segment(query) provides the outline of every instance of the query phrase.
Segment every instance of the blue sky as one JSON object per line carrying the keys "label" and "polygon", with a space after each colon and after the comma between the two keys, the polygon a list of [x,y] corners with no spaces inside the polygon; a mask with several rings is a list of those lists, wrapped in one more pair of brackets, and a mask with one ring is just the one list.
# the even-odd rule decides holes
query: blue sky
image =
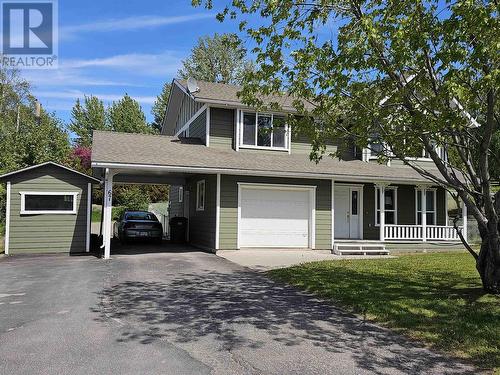
{"label": "blue sky", "polygon": [[58,117],[67,122],[70,117],[70,111],[76,98],[92,94],[98,96],[107,104],[120,98],[126,93],[138,100],[149,120],[152,103],[161,90],[163,83],[173,79],[181,65],[181,60],[187,57],[200,36],[226,32],[238,32],[237,24],[233,21],[219,22],[215,19],[216,11],[209,11],[203,8],[193,8],[188,0],[127,0],[98,0],[75,1],[66,0],[58,2],[59,22],[59,68],[54,70],[24,70],[23,75],[34,84],[33,91],[47,111],[55,111]]}

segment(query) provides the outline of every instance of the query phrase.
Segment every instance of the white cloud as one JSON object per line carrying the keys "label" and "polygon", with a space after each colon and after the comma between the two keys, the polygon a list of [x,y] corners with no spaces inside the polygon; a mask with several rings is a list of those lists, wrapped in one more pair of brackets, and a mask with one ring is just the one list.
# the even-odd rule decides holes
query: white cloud
{"label": "white cloud", "polygon": [[108,57],[91,59],[84,59],[62,60],[59,62],[59,66],[64,69],[74,68],[106,68],[130,70],[136,74],[147,75],[170,76],[175,75],[180,68],[182,58],[176,53],[172,51],[166,51],[159,54],[142,54],[138,53],[118,55]]}
{"label": "white cloud", "polygon": [[23,76],[36,87],[73,86],[108,86],[131,87],[145,87],[147,85],[119,80],[115,80],[107,78],[100,78],[85,74],[75,69],[63,69],[48,70],[35,70],[27,71]]}
{"label": "white cloud", "polygon": [[176,51],[166,51],[158,54],[127,54],[91,59],[60,60],[58,69],[46,70],[27,70],[23,75],[35,88],[46,89],[50,87],[71,87],[75,88],[86,87],[151,87],[151,80],[163,82],[175,76],[181,66],[181,59]]}
{"label": "white cloud", "polygon": [[66,26],[61,26],[59,29],[59,39],[69,38],[79,33],[90,32],[102,32],[117,31],[134,30],[146,28],[151,28],[175,24],[190,22],[214,17],[213,13],[196,13],[188,15],[164,17],[156,16],[144,16],[130,17],[118,19],[111,19],[76,25]]}
{"label": "white cloud", "polygon": [[[84,92],[80,90],[66,90],[64,91],[35,91],[35,95],[43,100],[44,99],[70,99],[74,101],[78,98],[82,99],[86,95],[88,96],[93,95],[106,102],[110,102],[120,100],[124,95],[108,94],[103,94],[88,92]],[[156,97],[152,96],[146,96],[128,95],[137,101],[141,104],[145,104],[149,105],[154,103]]]}

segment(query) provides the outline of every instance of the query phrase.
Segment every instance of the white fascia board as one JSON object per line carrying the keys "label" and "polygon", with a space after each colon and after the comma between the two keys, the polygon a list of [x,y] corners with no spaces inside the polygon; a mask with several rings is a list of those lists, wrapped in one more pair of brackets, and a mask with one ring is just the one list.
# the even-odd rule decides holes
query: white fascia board
{"label": "white fascia board", "polygon": [[186,88],[185,88],[179,83],[177,79],[174,79],[173,83],[178,87],[181,91],[192,99],[195,100],[195,98],[192,94],[188,92]]}
{"label": "white fascia board", "polygon": [[3,178],[18,174],[27,171],[48,165],[51,165],[59,167],[64,169],[70,172],[80,175],[84,177],[92,180],[97,183],[101,182],[97,179],[93,177],[72,169],[63,165],[57,163],[52,161],[48,161],[43,163],[31,166],[21,169],[14,171],[1,175],[0,174],[0,178]]}
{"label": "white fascia board", "polygon": [[[251,175],[265,177],[279,177],[319,179],[334,179],[339,182],[350,182],[354,181],[362,183],[371,183],[384,182],[388,184],[395,183],[413,185],[426,184],[426,182],[421,180],[398,178],[391,178],[350,175],[343,175],[316,173],[297,172],[275,171],[247,170],[242,169],[226,168],[197,167],[177,166],[171,166],[148,164],[135,164],[121,163],[99,162],[92,162],[92,168],[138,169],[162,171],[176,173],[195,173],[214,174]],[[431,184],[430,180],[428,183]]]}

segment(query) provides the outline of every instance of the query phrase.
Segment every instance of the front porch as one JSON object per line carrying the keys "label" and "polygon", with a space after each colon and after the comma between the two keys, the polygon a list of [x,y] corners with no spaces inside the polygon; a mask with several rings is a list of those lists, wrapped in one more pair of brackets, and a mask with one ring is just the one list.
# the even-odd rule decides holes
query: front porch
{"label": "front porch", "polygon": [[458,231],[467,239],[467,216],[466,207],[462,204],[462,220],[457,232],[448,215],[448,196],[444,189],[426,184],[412,185],[408,184],[383,182],[375,183],[349,183],[332,181],[332,222],[334,227],[332,240],[332,244],[339,243],[396,243],[461,242]]}

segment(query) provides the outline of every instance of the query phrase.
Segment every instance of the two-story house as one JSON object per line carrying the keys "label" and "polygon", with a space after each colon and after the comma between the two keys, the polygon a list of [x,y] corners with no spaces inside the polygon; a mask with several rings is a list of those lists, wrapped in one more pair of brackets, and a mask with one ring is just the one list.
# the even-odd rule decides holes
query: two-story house
{"label": "two-story house", "polygon": [[[110,253],[112,183],[167,183],[171,185],[171,215],[188,217],[188,240],[192,244],[209,250],[251,248],[290,248],[333,249],[335,244],[369,242],[385,244],[458,242],[458,235],[448,221],[446,192],[411,169],[397,163],[389,166],[377,163],[367,150],[340,160],[327,157],[317,164],[309,159],[311,148],[306,138],[294,135],[286,121],[286,114],[294,112],[291,97],[279,97],[283,112],[258,112],[243,105],[237,95],[240,87],[199,81],[196,88],[189,90],[186,81],[174,79],[161,135],[145,135],[104,132],[94,132],[92,168],[105,181],[104,244],[106,258]],[[431,164],[423,155],[422,162]]]}

